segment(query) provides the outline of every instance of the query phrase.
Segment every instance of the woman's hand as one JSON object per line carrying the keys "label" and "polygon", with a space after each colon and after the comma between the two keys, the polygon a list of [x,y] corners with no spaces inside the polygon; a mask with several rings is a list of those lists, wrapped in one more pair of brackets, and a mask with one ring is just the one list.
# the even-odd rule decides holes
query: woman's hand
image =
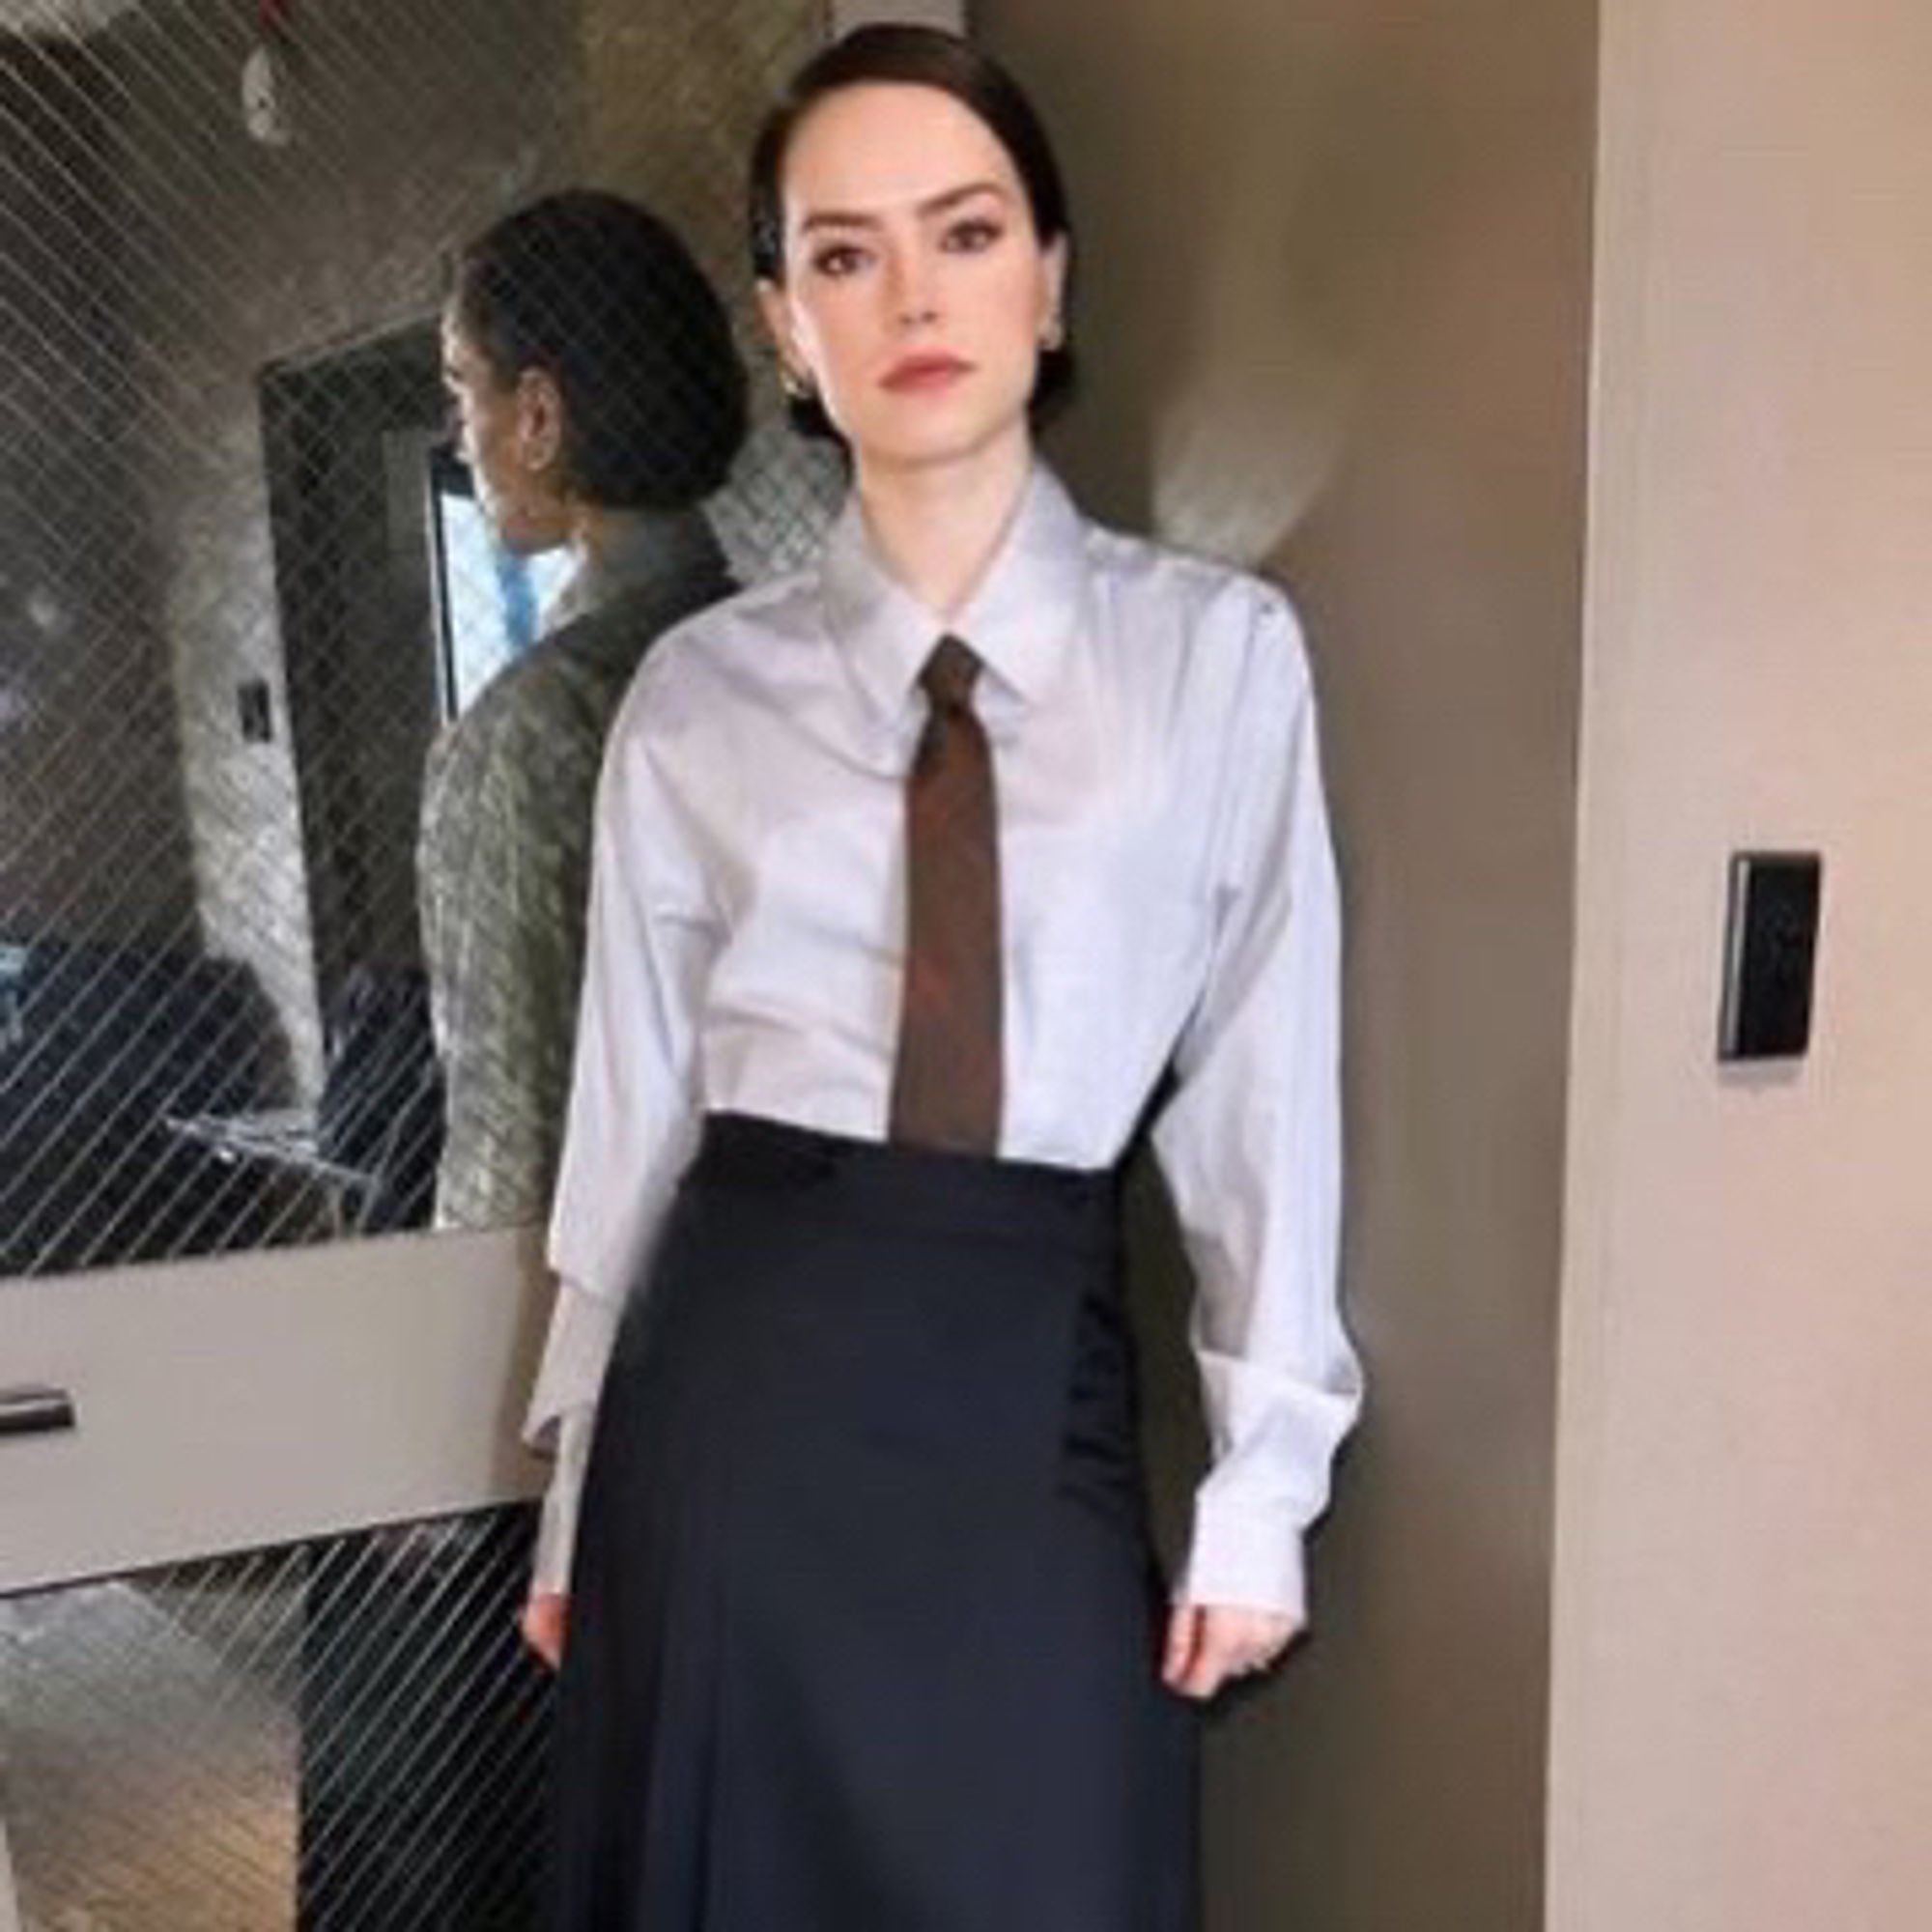
{"label": "woman's hand", "polygon": [[521,1633],[526,1644],[553,1670],[559,1668],[566,1632],[568,1598],[563,1593],[534,1592],[527,1599],[520,1619]]}
{"label": "woman's hand", "polygon": [[1172,1609],[1162,1669],[1163,1682],[1178,1693],[1205,1700],[1212,1696],[1229,1679],[1267,1668],[1279,1659],[1299,1633],[1300,1624],[1291,1616],[1262,1610],[1232,1606],[1179,1605]]}

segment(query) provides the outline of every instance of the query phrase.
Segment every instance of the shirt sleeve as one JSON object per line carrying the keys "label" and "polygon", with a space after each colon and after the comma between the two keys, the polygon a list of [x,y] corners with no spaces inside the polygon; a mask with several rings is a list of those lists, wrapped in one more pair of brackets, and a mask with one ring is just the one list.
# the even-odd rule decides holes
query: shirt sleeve
{"label": "shirt sleeve", "polygon": [[697,1042],[703,990],[722,928],[708,904],[699,854],[660,771],[647,727],[654,658],[631,689],[611,736],[598,791],[582,984],[563,1147],[549,1233],[548,1257],[561,1282],[556,1310],[526,1423],[526,1438],[542,1445],[565,1413],[593,1406],[622,1306],[643,1278],[649,1246],[696,1137],[701,1106]]}
{"label": "shirt sleeve", "polygon": [[568,1594],[582,1494],[596,1413],[595,1400],[590,1405],[569,1408],[556,1419],[554,1466],[541,1510],[530,1581],[531,1594]]}
{"label": "shirt sleeve", "polygon": [[440,1226],[496,1227],[541,1221],[551,1195],[568,1087],[577,1009],[590,818],[601,747],[596,733],[571,713],[560,695],[532,680],[513,693],[514,701],[459,725],[446,783],[456,802],[439,812],[439,836],[426,853],[435,917],[428,923],[438,1045],[444,1082],[444,1137],[437,1182],[437,1221]]}
{"label": "shirt sleeve", "polygon": [[1200,1373],[1212,1456],[1196,1496],[1191,1545],[1174,1591],[1177,1601],[1269,1609],[1305,1617],[1302,1533],[1326,1505],[1332,1458],[1361,1406],[1361,1373],[1337,1307],[1340,1167],[1338,894],[1321,783],[1313,694],[1295,617],[1276,592],[1261,590],[1230,720],[1230,796],[1221,835],[1218,921],[1205,986],[1175,1050],[1176,1086],[1152,1127],[1153,1147],[1173,1200],[1197,1286],[1189,1336]]}

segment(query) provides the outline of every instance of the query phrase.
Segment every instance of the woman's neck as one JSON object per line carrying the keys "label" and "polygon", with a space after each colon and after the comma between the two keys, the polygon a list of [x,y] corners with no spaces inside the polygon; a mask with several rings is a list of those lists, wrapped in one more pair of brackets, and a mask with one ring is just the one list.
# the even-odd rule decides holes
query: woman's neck
{"label": "woman's neck", "polygon": [[662,568],[680,560],[702,525],[701,513],[695,510],[656,511],[621,509],[584,503],[571,505],[567,543],[579,577],[586,582],[624,581],[651,562]]}
{"label": "woman's neck", "polygon": [[1032,463],[1032,442],[1024,433],[952,463],[913,467],[860,464],[857,488],[870,536],[884,563],[897,581],[941,620],[950,620],[966,605],[997,553],[1027,482]]}

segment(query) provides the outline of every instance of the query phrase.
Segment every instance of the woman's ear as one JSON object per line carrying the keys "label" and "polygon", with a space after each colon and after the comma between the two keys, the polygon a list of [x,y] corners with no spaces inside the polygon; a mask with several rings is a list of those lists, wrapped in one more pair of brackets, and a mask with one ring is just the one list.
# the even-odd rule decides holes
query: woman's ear
{"label": "woman's ear", "polygon": [[1045,281],[1045,310],[1042,319],[1042,332],[1064,340],[1065,330],[1065,303],[1069,256],[1068,237],[1062,233],[1043,246],[1042,263]]}
{"label": "woman's ear", "polygon": [[523,370],[517,382],[517,454],[521,466],[528,475],[548,475],[557,470],[563,458],[564,413],[560,388],[549,371],[533,366]]}
{"label": "woman's ear", "polygon": [[782,286],[768,279],[760,279],[755,286],[761,317],[779,361],[781,380],[788,393],[810,393],[813,380],[808,361],[800,351],[791,317],[789,301]]}

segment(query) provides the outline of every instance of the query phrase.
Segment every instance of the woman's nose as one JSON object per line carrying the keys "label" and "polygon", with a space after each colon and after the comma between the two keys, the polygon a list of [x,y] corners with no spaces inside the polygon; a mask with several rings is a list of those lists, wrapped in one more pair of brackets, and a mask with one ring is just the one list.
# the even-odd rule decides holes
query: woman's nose
{"label": "woman's nose", "polygon": [[937,319],[937,306],[932,278],[928,268],[923,261],[902,259],[895,264],[891,295],[895,322],[903,330],[930,324]]}

